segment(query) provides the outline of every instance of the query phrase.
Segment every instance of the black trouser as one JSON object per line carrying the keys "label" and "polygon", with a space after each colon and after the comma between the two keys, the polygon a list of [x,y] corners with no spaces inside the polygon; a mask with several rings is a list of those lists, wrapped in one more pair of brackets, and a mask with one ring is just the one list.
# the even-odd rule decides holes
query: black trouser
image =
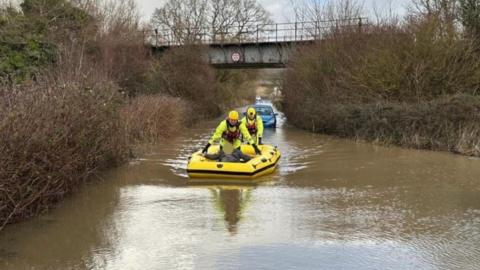
{"label": "black trouser", "polygon": [[233,154],[226,154],[221,148],[218,153],[214,154],[205,154],[205,158],[212,160],[216,160],[220,162],[247,162],[252,159],[251,158],[250,156],[243,154],[240,149],[236,148],[232,153]]}

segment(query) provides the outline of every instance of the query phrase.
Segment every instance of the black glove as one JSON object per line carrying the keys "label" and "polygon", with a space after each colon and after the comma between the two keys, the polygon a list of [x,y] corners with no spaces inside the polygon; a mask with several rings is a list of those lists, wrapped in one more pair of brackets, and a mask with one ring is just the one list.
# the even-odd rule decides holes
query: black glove
{"label": "black glove", "polygon": [[203,154],[207,153],[208,149],[211,145],[210,143],[206,143],[208,144],[203,148],[202,153],[205,153]]}
{"label": "black glove", "polygon": [[260,136],[258,139],[258,145],[262,145],[262,139]]}
{"label": "black glove", "polygon": [[256,144],[252,144],[253,149],[254,147],[255,152],[257,155],[261,155],[261,151],[260,150]]}

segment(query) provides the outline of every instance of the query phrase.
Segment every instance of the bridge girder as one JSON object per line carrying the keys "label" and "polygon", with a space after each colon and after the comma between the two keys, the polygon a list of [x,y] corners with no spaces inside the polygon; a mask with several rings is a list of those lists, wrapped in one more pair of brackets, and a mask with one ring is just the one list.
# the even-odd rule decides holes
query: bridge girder
{"label": "bridge girder", "polygon": [[[298,46],[314,42],[313,40],[311,41],[301,41],[273,42],[230,44],[209,44],[207,50],[199,49],[199,51],[206,52],[203,56],[207,62],[216,68],[227,69],[242,69],[281,68],[285,68],[293,49]],[[163,46],[161,47],[154,47],[154,52],[161,53],[176,46]]]}

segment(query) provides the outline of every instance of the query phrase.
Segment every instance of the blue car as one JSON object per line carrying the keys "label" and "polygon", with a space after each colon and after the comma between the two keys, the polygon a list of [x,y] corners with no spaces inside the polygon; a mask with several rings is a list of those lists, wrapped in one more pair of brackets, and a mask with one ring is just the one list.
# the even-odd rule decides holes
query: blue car
{"label": "blue car", "polygon": [[261,117],[263,122],[264,128],[276,128],[276,122],[277,124],[276,117],[277,113],[274,113],[273,107],[271,105],[267,104],[256,104],[252,106],[256,109],[257,114]]}

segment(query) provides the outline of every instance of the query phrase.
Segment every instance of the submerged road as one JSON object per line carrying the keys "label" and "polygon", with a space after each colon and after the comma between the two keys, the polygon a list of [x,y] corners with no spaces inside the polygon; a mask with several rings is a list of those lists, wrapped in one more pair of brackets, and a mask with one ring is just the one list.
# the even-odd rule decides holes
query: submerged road
{"label": "submerged road", "polygon": [[264,142],[279,146],[283,156],[276,172],[264,178],[262,184],[237,186],[213,185],[190,186],[185,171],[187,157],[205,144],[217,122],[209,122],[206,127],[185,131],[180,137],[149,149],[146,154],[122,167],[102,174],[103,181],[93,181],[48,214],[26,222],[7,227],[0,235],[0,269],[478,269],[480,262],[480,160],[446,153],[389,148],[307,133],[289,126],[282,120],[277,130],[266,130]]}

